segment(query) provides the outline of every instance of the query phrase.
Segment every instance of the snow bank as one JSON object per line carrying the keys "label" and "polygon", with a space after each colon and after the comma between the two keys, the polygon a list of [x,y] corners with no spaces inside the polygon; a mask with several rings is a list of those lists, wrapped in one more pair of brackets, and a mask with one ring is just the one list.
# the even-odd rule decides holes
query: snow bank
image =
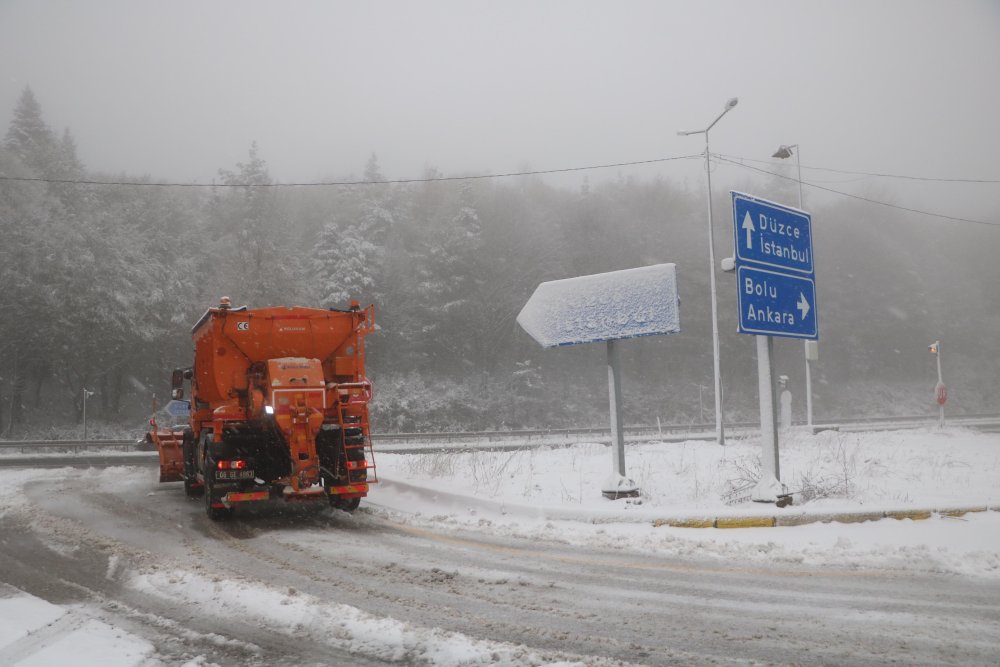
{"label": "snow bank", "polygon": [[1000,506],[1000,436],[954,429],[811,435],[795,431],[781,434],[781,472],[797,504],[781,510],[770,504],[744,503],[759,472],[759,444],[755,437],[723,446],[701,441],[628,445],[626,454],[627,472],[641,486],[642,498],[609,501],[599,491],[612,465],[608,446],[584,443],[570,447],[506,452],[494,451],[377,456],[380,476],[387,482],[376,486],[366,505],[392,514],[397,520],[442,529],[483,531],[496,534],[684,558],[767,564],[781,563],[948,573],[1000,577],[1000,512],[969,513],[961,517],[938,516],[922,521],[888,519],[860,524],[822,523],[766,529],[697,530],[651,525],[656,518],[671,517],[698,523],[701,518],[767,513],[790,517],[872,512],[896,509],[943,509],[960,506]]}
{"label": "snow bank", "polygon": [[0,585],[0,602],[0,662],[25,667],[45,667],[64,664],[85,667],[132,667],[143,664],[156,653],[153,645],[137,636],[98,620],[75,614],[72,608],[61,607],[21,591]]}
{"label": "snow bank", "polygon": [[[502,505],[569,509],[604,515],[657,517],[667,514],[743,513],[763,506],[745,503],[760,474],[759,438],[752,437],[723,446],[703,441],[634,444],[626,446],[626,473],[638,483],[643,495],[639,501],[605,500],[600,488],[612,469],[611,448],[599,443],[582,443],[569,447],[505,451],[498,450],[400,455],[378,453],[377,458],[380,476],[454,494],[493,501]],[[855,433],[823,432],[817,435],[799,431],[782,432],[780,448],[782,480],[793,494],[796,509],[820,513],[866,510],[1000,504],[1000,436],[959,429]]]}
{"label": "snow bank", "polygon": [[194,605],[204,612],[220,615],[254,619],[264,626],[279,632],[300,635],[305,633],[319,641],[327,642],[331,648],[402,664],[421,664],[465,666],[504,664],[538,664],[583,665],[577,662],[553,662],[551,657],[541,656],[522,646],[477,639],[440,629],[419,627],[390,618],[374,616],[349,605],[328,603],[308,594],[292,589],[278,589],[257,583],[216,577],[207,578],[190,571],[178,570],[171,572],[157,571],[134,575],[127,584],[147,594],[175,601],[179,599]]}

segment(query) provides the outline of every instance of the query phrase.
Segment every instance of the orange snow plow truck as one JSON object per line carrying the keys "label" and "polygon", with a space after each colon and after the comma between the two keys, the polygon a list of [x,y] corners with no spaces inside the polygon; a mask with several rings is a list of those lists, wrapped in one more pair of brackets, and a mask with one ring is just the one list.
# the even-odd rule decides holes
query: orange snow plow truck
{"label": "orange snow plow truck", "polygon": [[370,440],[368,410],[372,389],[364,370],[364,337],[374,331],[373,305],[363,309],[354,301],[348,310],[279,307],[256,309],[232,308],[225,297],[218,307],[210,308],[192,329],[195,356],[194,367],[172,371],[172,395],[175,404],[184,399],[184,382],[190,382],[189,425],[161,429],[152,418],[148,437],[160,452],[160,482],[183,481],[187,496],[203,496],[207,513],[214,520],[228,518],[238,504],[268,500],[305,501],[327,498],[332,506],[353,512],[376,479]]}

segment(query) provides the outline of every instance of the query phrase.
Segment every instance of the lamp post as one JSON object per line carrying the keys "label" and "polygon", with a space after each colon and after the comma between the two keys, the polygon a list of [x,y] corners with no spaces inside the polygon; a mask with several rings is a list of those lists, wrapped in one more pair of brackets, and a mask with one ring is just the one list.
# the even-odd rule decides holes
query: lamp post
{"label": "lamp post", "polygon": [[709,132],[720,119],[738,104],[738,98],[733,97],[727,101],[722,112],[703,130],[687,131],[680,131],[677,135],[684,136],[699,134],[705,134],[705,161],[707,180],[708,244],[709,252],[712,327],[713,347],[715,415],[716,423],[716,434],[717,444],[725,445],[723,415],[721,373],[717,294],[715,274],[716,268],[714,246],[711,180],[709,140]]}
{"label": "lamp post", "polygon": [[[806,393],[807,425],[811,428],[813,423],[812,385],[811,380],[811,360],[818,357],[818,348],[816,342],[806,340],[804,344],[806,367]],[[800,154],[800,148],[798,144],[791,145],[781,145],[771,157],[782,159],[786,159],[794,155],[796,159],[798,192],[798,208],[803,211],[803,199]]]}
{"label": "lamp post", "polygon": [[83,438],[84,442],[88,442],[87,425],[87,401],[88,397],[93,396],[95,392],[87,390],[84,386],[83,391]]}

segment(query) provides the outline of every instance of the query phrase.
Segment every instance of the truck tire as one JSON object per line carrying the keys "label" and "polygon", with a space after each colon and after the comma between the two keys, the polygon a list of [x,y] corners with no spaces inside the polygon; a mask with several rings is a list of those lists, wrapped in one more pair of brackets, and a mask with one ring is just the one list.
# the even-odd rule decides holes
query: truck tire
{"label": "truck tire", "polygon": [[229,519],[233,516],[233,508],[213,507],[213,502],[218,500],[214,491],[214,486],[209,475],[206,475],[204,487],[205,506],[207,515],[212,521],[219,521]]}
{"label": "truck tire", "polygon": [[188,427],[184,432],[182,440],[182,451],[184,459],[184,488],[186,496],[190,498],[195,498],[204,495],[205,490],[203,485],[197,481],[196,470],[196,447],[192,430]]}
{"label": "truck tire", "polygon": [[359,507],[361,499],[360,497],[345,499],[331,495],[330,500],[331,506],[335,508],[348,513],[352,513]]}

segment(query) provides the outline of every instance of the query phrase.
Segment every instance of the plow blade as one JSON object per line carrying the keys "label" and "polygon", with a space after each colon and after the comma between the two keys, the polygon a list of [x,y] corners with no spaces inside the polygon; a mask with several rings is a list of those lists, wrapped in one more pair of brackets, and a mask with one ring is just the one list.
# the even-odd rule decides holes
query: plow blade
{"label": "plow blade", "polygon": [[182,443],[183,439],[183,431],[154,431],[147,434],[146,439],[154,443],[159,454],[160,466],[160,483],[167,482],[182,481],[184,468]]}

